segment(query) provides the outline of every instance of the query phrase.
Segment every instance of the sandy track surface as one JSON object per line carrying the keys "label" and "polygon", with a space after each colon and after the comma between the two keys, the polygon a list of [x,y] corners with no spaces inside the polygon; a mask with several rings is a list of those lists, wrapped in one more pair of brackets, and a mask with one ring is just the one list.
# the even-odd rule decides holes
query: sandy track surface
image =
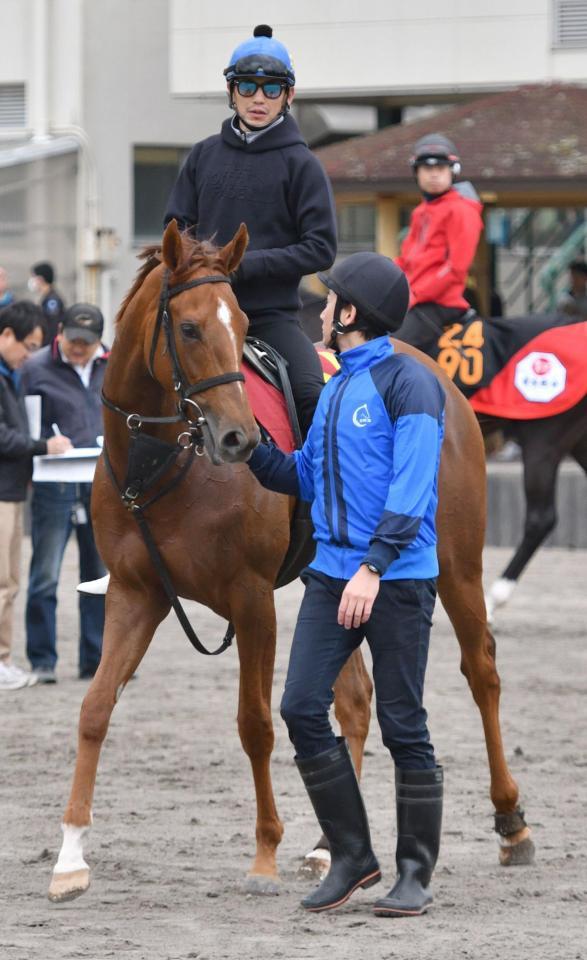
{"label": "sandy track surface", "polygon": [[[75,555],[70,546],[60,596],[59,684],[2,694],[0,894],[0,960],[176,960],[365,958],[415,960],[587,960],[587,838],[585,829],[587,744],[587,552],[543,551],[533,563],[497,626],[498,664],[503,684],[502,717],[507,753],[537,845],[537,864],[528,868],[499,868],[488,791],[488,775],[479,717],[459,669],[458,646],[442,609],[437,607],[426,695],[433,740],[447,776],[443,844],[434,882],[435,906],[424,918],[399,920],[374,919],[369,907],[384,886],[360,892],[342,910],[326,915],[305,915],[298,904],[309,883],[297,875],[301,857],[318,835],[277,708],[302,585],[296,583],[278,594],[279,642],[274,701],[276,741],[272,770],[278,807],[287,829],[279,853],[282,891],[278,897],[251,898],[240,887],[253,855],[254,813],[252,781],[235,727],[238,661],[234,650],[211,660],[194,653],[171,616],[160,628],[138,673],[117,706],[102,757],[94,805],[95,824],[85,849],[92,871],[92,887],[80,900],[56,906],[46,900],[46,890],[60,843],[60,819],[68,795],[75,754],[77,718],[87,683],[76,679]],[[373,724],[364,771],[364,793],[386,885],[393,883],[394,812],[392,766]],[[209,612],[190,604],[193,621],[209,646],[220,640],[224,626]],[[502,568],[508,552],[492,548],[486,552],[487,579]],[[23,664],[24,639],[19,631],[15,657]]]}

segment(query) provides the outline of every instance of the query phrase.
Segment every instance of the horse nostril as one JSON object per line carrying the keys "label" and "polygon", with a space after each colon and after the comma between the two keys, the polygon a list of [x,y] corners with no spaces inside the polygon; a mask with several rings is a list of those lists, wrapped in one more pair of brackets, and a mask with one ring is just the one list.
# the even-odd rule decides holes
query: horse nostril
{"label": "horse nostril", "polygon": [[243,448],[246,443],[246,438],[243,432],[239,430],[228,431],[222,438],[221,445],[226,451],[235,452]]}

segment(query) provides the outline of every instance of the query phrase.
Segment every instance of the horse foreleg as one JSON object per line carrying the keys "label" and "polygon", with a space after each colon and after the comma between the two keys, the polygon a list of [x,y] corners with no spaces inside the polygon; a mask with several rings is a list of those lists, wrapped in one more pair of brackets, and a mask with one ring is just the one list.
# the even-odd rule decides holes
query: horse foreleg
{"label": "horse foreleg", "polygon": [[495,662],[495,641],[487,626],[480,567],[476,572],[457,570],[441,562],[441,574],[438,583],[440,597],[457,635],[461,650],[461,670],[466,678],[482,718],[491,778],[490,795],[495,808],[495,828],[500,840],[500,861],[503,865],[532,863],[534,854],[534,846],[522,812],[518,806],[519,793],[518,787],[509,770],[505,756],[499,718],[500,681]]}
{"label": "horse foreleg", "polygon": [[257,812],[256,829],[256,855],[245,883],[246,892],[267,894],[279,892],[276,862],[276,851],[283,834],[283,825],[277,813],[270,772],[270,759],[274,744],[274,734],[271,713],[271,699],[276,639],[276,621],[272,585],[264,583],[241,589],[239,598],[231,600],[231,613],[236,632],[240,664],[238,727],[242,745],[251,763],[256,795]]}
{"label": "horse foreleg", "polygon": [[90,872],[83,853],[83,840],[92,822],[92,802],[101,747],[106,735],[112,711],[126,684],[133,675],[149,645],[156,628],[168,611],[169,606],[143,593],[131,593],[112,579],[107,596],[103,649],[100,665],[83,701],[80,715],[78,739],[78,752],[72,788],[62,825],[63,841],[48,893],[49,899],[55,902],[69,900],[82,894],[89,886]]}
{"label": "horse foreleg", "polygon": [[[359,648],[351,656],[343,667],[334,686],[334,701],[335,715],[340,725],[341,733],[348,742],[357,776],[360,780],[366,738],[369,730],[373,685]],[[314,847],[304,858],[301,868],[301,874],[322,878],[328,871],[330,864],[330,849],[326,838],[323,834]]]}

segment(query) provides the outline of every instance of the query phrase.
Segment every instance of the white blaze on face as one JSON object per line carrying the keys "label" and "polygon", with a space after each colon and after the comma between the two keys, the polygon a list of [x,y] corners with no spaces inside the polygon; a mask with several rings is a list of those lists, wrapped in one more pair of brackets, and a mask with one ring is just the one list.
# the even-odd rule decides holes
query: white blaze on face
{"label": "white blaze on face", "polygon": [[[231,340],[234,349],[235,357],[235,363],[237,368],[239,367],[238,358],[237,343],[236,338],[232,324],[232,315],[228,304],[219,296],[218,301],[217,318],[223,325],[227,331]],[[241,391],[242,391],[242,383],[237,383]]]}

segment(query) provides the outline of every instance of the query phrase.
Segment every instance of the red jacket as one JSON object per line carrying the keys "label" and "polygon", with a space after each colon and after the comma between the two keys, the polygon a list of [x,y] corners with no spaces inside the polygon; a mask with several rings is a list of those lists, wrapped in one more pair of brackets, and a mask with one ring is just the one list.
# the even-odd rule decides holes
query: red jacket
{"label": "red jacket", "polygon": [[475,200],[464,197],[454,188],[436,199],[420,203],[412,214],[409,233],[402,245],[401,253],[396,262],[405,272],[411,288],[410,308],[419,303],[431,302],[448,307],[468,309],[469,305],[463,296],[468,271],[474,258],[483,224],[481,216],[482,204]]}

